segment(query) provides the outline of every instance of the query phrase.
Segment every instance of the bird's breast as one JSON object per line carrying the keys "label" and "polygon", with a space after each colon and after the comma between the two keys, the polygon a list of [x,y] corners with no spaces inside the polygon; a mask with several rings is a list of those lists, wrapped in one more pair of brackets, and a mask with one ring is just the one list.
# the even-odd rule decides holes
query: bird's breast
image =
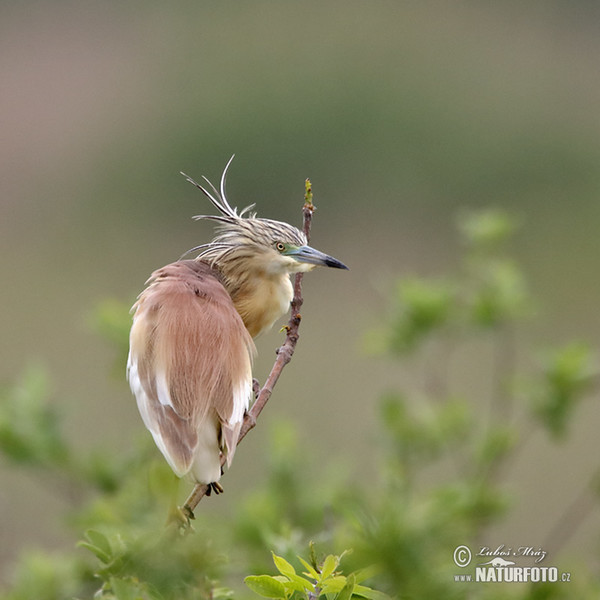
{"label": "bird's breast", "polygon": [[265,277],[241,288],[232,298],[235,306],[251,336],[255,337],[267,330],[287,311],[293,296],[293,289],[288,275],[284,275],[277,277]]}

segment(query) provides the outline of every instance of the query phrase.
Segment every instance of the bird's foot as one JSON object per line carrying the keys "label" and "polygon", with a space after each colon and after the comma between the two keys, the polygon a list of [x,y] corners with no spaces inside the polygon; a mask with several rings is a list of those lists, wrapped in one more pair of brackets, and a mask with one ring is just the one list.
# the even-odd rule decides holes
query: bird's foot
{"label": "bird's foot", "polygon": [[214,491],[216,495],[217,495],[224,492],[224,489],[219,482],[213,482],[208,484],[208,488],[206,492],[206,496],[210,496],[212,492],[213,491]]}
{"label": "bird's foot", "polygon": [[167,520],[167,526],[176,529],[182,533],[189,533],[194,531],[191,521],[195,519],[193,511],[185,504],[182,506],[174,506],[170,509]]}
{"label": "bird's foot", "polygon": [[207,484],[197,484],[183,506],[174,506],[170,509],[167,521],[167,526],[174,526],[183,533],[188,533],[193,531],[192,522],[195,518],[193,510],[196,506],[203,495],[210,496],[213,491],[218,495],[224,491],[224,489],[219,482],[214,482]]}
{"label": "bird's foot", "polygon": [[255,400],[256,398],[257,400],[261,388],[260,383],[257,378],[253,378],[252,385],[253,392]]}

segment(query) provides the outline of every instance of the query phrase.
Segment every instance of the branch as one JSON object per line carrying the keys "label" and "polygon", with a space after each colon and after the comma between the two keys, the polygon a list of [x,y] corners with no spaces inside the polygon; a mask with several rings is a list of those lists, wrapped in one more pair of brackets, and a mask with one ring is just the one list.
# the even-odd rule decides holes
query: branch
{"label": "branch", "polygon": [[[303,273],[296,273],[294,281],[294,292],[291,304],[291,311],[288,323],[284,328],[286,332],[284,343],[278,348],[275,362],[267,378],[250,410],[245,415],[236,446],[237,447],[251,429],[255,428],[258,417],[266,405],[284,368],[290,361],[294,353],[299,336],[298,331],[301,320],[300,309],[303,303],[301,286],[302,286]],[[189,518],[194,518],[193,512],[198,504],[205,495],[210,494],[210,490],[215,486],[208,484],[196,484],[183,506],[184,515]],[[308,178],[305,183],[305,201],[303,207],[303,230],[309,242],[313,211],[317,210],[312,202],[312,187]],[[226,455],[221,456],[221,466],[223,467],[226,461]]]}

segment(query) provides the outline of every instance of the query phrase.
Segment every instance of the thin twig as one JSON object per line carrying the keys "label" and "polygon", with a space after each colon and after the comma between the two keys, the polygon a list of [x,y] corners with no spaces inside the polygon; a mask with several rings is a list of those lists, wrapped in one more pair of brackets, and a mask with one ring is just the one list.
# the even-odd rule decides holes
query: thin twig
{"label": "thin twig", "polygon": [[[275,362],[267,378],[250,410],[245,415],[236,446],[237,447],[250,430],[256,426],[257,419],[267,403],[284,367],[289,363],[293,355],[299,336],[298,331],[301,320],[300,309],[303,303],[301,286],[302,286],[303,273],[296,273],[294,280],[294,290],[289,321],[286,327],[286,337],[283,344],[278,348]],[[312,190],[310,181],[307,179],[305,183],[305,202],[303,208],[303,230],[308,241],[310,237],[310,231],[313,213],[316,209],[312,202]],[[183,509],[189,517],[193,519],[193,512],[198,504],[211,488],[209,484],[196,484],[188,498],[184,504]],[[220,459],[222,468],[227,460],[224,453]]]}

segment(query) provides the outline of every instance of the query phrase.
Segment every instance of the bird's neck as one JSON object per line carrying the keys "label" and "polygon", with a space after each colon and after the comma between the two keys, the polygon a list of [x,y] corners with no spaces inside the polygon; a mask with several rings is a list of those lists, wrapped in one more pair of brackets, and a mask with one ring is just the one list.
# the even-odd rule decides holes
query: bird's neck
{"label": "bird's neck", "polygon": [[235,307],[252,337],[256,337],[271,327],[277,319],[283,315],[288,309],[293,296],[293,288],[288,274],[279,272],[273,273],[268,272],[260,264],[248,269],[247,262],[243,268],[239,268],[234,260],[232,263],[218,267],[223,277],[224,285],[231,297]]}

